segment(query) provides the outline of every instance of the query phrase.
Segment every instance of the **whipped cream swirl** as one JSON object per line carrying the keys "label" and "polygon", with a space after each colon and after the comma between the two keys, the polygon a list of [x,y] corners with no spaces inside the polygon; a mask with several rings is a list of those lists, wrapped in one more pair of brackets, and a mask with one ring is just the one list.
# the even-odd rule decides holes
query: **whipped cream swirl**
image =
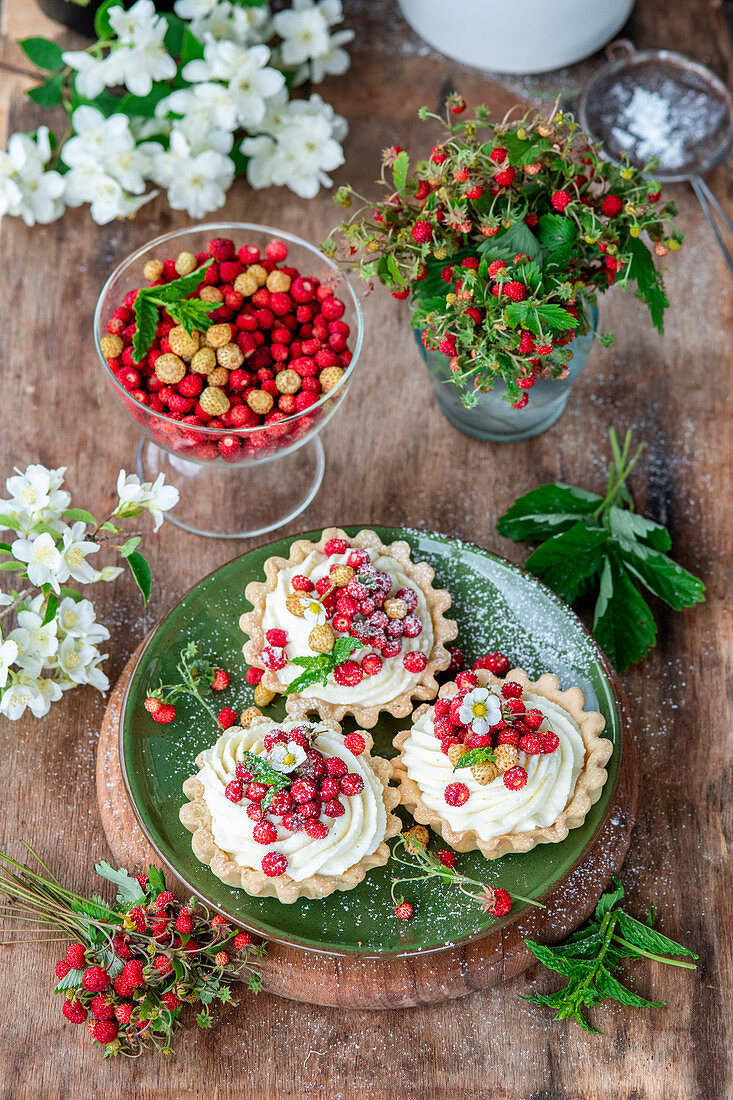
{"label": "whipped cream swirl", "polygon": [[273,850],[281,852],[288,860],[286,875],[299,882],[314,874],[338,876],[376,850],[385,837],[387,821],[382,782],[372,769],[366,754],[357,757],[348,751],[341,736],[325,725],[316,724],[312,745],[326,756],[338,756],[346,763],[349,772],[359,774],[364,782],[362,793],[352,796],[338,796],[346,810],[341,817],[334,819],[324,816],[319,819],[329,827],[328,835],[322,839],[311,838],[305,831],[290,832],[274,819],[279,834],[272,844],[261,844],[253,839],[254,822],[246,814],[246,801],[234,803],[225,797],[226,786],[236,776],[236,763],[242,763],[245,751],[265,756],[263,737],[272,729],[288,731],[304,723],[291,720],[279,723],[265,719],[245,729],[235,726],[225,731],[212,747],[202,753],[197,777],[204,787],[204,798],[212,819],[211,830],[215,843],[239,865],[259,870],[263,856]]}

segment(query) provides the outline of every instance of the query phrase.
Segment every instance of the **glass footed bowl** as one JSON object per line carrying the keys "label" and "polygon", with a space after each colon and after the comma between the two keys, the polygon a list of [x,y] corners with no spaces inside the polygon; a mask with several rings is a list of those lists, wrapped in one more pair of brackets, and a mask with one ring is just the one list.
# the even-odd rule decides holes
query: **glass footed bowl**
{"label": "glass footed bowl", "polygon": [[[100,295],[94,315],[95,342],[104,373],[120,405],[141,433],[137,454],[137,472],[143,481],[152,481],[161,472],[180,492],[179,504],[165,519],[186,530],[210,537],[247,538],[278,529],[303,511],[312,502],[321,484],[325,467],[324,447],[318,435],[344,401],[364,341],[362,310],[352,287],[336,265],[315,246],[290,233],[255,224],[235,222],[214,222],[161,235],[124,259],[108,279]],[[346,308],[340,320],[348,326],[347,345],[352,357],[338,382],[312,405],[277,422],[246,428],[210,428],[154,411],[132,396],[103,356],[100,341],[114,312],[129,291],[148,285],[141,272],[148,259],[175,259],[179,252],[207,253],[209,241],[217,236],[233,239],[236,250],[245,245],[255,246],[264,257],[266,244],[277,239],[288,245],[288,255],[283,264],[330,286]],[[274,371],[288,367],[286,362],[271,364]]]}

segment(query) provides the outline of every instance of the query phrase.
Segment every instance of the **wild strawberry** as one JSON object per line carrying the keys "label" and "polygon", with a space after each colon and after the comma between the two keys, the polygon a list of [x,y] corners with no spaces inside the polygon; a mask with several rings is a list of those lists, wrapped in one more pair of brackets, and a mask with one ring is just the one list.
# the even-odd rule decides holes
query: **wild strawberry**
{"label": "wild strawberry", "polygon": [[286,630],[276,629],[272,629],[267,631],[265,636],[268,643],[274,647],[282,649],[288,644],[288,636]]}
{"label": "wild strawberry", "polygon": [[175,901],[175,896],[172,891],[166,890],[161,893],[156,899],[155,904],[159,911],[163,910],[168,906]]}
{"label": "wild strawberry", "polygon": [[620,214],[623,208],[623,202],[619,197],[613,194],[607,194],[602,201],[602,213],[608,217],[615,217]]}
{"label": "wild strawberry", "polygon": [[510,894],[505,890],[501,888],[494,888],[493,892],[494,896],[494,903],[493,907],[487,910],[491,914],[498,917],[504,916],[510,912],[512,907],[512,902]]}
{"label": "wild strawberry", "polygon": [[355,756],[359,756],[364,752],[366,745],[364,738],[360,733],[354,732],[347,735],[344,740],[345,748]]}
{"label": "wild strawberry", "polygon": [[504,187],[510,186],[514,182],[516,175],[516,171],[511,165],[506,168],[501,170],[495,174],[494,179],[497,186]]}
{"label": "wild strawberry", "polygon": [[147,917],[143,908],[139,906],[135,906],[130,911],[128,915],[129,919],[133,921],[137,932],[144,932],[147,927]]}
{"label": "wild strawberry", "polygon": [[418,674],[423,672],[427,666],[427,658],[425,654],[418,650],[414,650],[406,652],[403,658],[403,664],[406,670],[413,674]]}
{"label": "wild strawberry", "polygon": [[489,747],[492,741],[491,734],[487,732],[482,734],[476,733],[469,733],[464,742],[469,749],[484,748]]}
{"label": "wild strawberry", "polygon": [[282,650],[267,645],[262,648],[261,655],[264,663],[267,669],[273,671],[278,671],[282,669],[287,665],[288,661],[287,657]]}
{"label": "wild strawberry", "polygon": [[446,849],[440,849],[437,854],[440,863],[448,869],[455,869],[456,857],[454,852]]}
{"label": "wild strawberry", "polygon": [[81,1003],[75,1000],[65,1000],[62,1006],[62,1012],[66,1019],[73,1023],[78,1024],[84,1023],[87,1018],[87,1012]]}
{"label": "wild strawberry", "polygon": [[439,340],[439,350],[444,354],[450,357],[456,355],[456,337],[452,334],[448,334]]}
{"label": "wild strawberry", "polygon": [[59,960],[55,965],[55,974],[58,979],[61,980],[67,976],[71,969],[70,964],[65,960]]}
{"label": "wild strawberry", "polygon": [[433,233],[433,229],[430,223],[424,219],[419,219],[412,228],[411,234],[412,238],[415,242],[420,244],[427,243],[432,239]]}
{"label": "wild strawberry", "polygon": [[498,676],[504,676],[512,666],[508,658],[500,652],[489,652],[482,659],[481,667],[485,668]]}
{"label": "wild strawberry", "polygon": [[69,965],[71,969],[83,969],[86,965],[85,946],[80,943],[73,943],[67,948],[66,961]]}
{"label": "wild strawberry", "polygon": [[244,792],[246,797],[253,802],[261,802],[265,797],[269,789],[266,784],[261,783],[257,781],[254,781],[249,783]]}
{"label": "wild strawberry", "polygon": [[497,746],[502,745],[509,745],[516,748],[519,744],[520,738],[520,733],[514,729],[507,728],[497,733],[496,738]]}
{"label": "wild strawberry", "polygon": [[245,678],[247,683],[255,686],[261,682],[263,674],[263,670],[255,667],[251,667],[247,671]]}
{"label": "wild strawberry", "polygon": [[544,719],[544,716],[540,710],[534,708],[528,710],[524,716],[523,720],[525,724],[531,731],[535,731],[539,729]]}
{"label": "wild strawberry", "polygon": [[431,150],[429,159],[432,163],[441,164],[447,160],[447,155],[443,150],[441,146],[434,146]]}
{"label": "wild strawberry", "polygon": [[168,992],[161,994],[161,1001],[169,1011],[174,1011],[181,1006],[182,1002],[173,992],[168,991]]}
{"label": "wild strawberry", "polygon": [[219,723],[223,729],[228,729],[236,723],[237,719],[237,713],[232,707],[223,707],[218,714],[218,719]]}
{"label": "wild strawberry", "polygon": [[527,784],[527,773],[525,769],[520,766],[515,766],[504,773],[503,780],[505,787],[510,790],[520,790]]}
{"label": "wild strawberry", "polygon": [[521,699],[515,698],[510,698],[505,700],[505,707],[513,714],[518,716],[525,714],[525,706]]}
{"label": "wild strawberry", "polygon": [[277,838],[277,829],[273,822],[262,820],[255,825],[253,831],[253,838],[257,843],[266,844],[272,844]]}
{"label": "wild strawberry", "polygon": [[280,791],[274,797],[270,806],[269,811],[272,815],[281,817],[292,809],[293,805],[293,800],[287,791]]}
{"label": "wild strawberry", "polygon": [[348,797],[356,795],[362,792],[364,788],[364,782],[361,776],[356,773],[349,773],[340,780],[340,790]]}
{"label": "wild strawberry", "polygon": [[225,238],[213,238],[208,245],[208,251],[217,263],[225,262],[232,259],[235,255],[235,247],[232,240]]}
{"label": "wild strawberry", "polygon": [[243,783],[237,779],[233,779],[227,784],[225,790],[225,797],[232,802],[236,804],[242,800],[243,794]]}
{"label": "wild strawberry", "polygon": [[291,832],[298,832],[304,829],[306,819],[300,812],[290,812],[283,815],[282,822],[284,828]]}
{"label": "wild strawberry", "polygon": [[106,970],[100,966],[92,965],[85,970],[82,979],[82,985],[85,990],[92,992],[101,992],[108,988],[110,982],[108,974]]}
{"label": "wild strawberry", "polygon": [[521,282],[515,281],[510,281],[503,286],[503,293],[509,297],[513,302],[520,302],[525,300],[527,295],[527,289]]}
{"label": "wild strawberry", "polygon": [[[333,538],[326,541],[323,548],[323,552],[328,556],[339,555],[345,554],[349,549],[349,542],[345,539]],[[294,578],[292,586],[296,587]]]}
{"label": "wild strawberry", "polygon": [[497,146],[490,151],[489,157],[493,163],[498,165],[503,163],[507,156],[507,150],[501,146]]}
{"label": "wild strawberry", "polygon": [[411,918],[413,914],[413,906],[408,902],[403,902],[395,909],[395,916],[401,920],[407,920]]}
{"label": "wild strawberry", "polygon": [[88,1029],[93,1038],[96,1039],[99,1043],[106,1044],[113,1042],[116,1038],[118,1029],[116,1021],[110,1020],[88,1021]]}
{"label": "wild strawberry", "polygon": [[340,790],[340,780],[334,777],[327,777],[321,780],[319,790],[319,794],[322,801],[329,801],[338,797]]}
{"label": "wild strawberry", "polygon": [[551,200],[551,204],[555,210],[561,213],[565,210],[568,205],[572,200],[572,195],[568,192],[564,190],[559,190],[552,195]]}
{"label": "wild strawberry", "polygon": [[324,823],[316,819],[311,819],[306,821],[305,828],[307,835],[314,839],[323,839],[328,835],[329,829]]}
{"label": "wild strawberry", "polygon": [[459,781],[448,785],[445,790],[444,795],[445,800],[448,805],[456,807],[462,806],[468,801],[470,794],[468,787]]}
{"label": "wild strawberry", "polygon": [[220,691],[224,690],[229,686],[230,680],[229,673],[225,670],[220,668],[215,671],[214,679],[211,682],[211,689],[215,691]]}
{"label": "wild strawberry", "polygon": [[114,1010],[117,1021],[121,1024],[126,1025],[130,1022],[131,1015],[134,1007],[132,1003],[126,1002],[117,1005]]}
{"label": "wild strawberry", "polygon": [[113,1007],[102,994],[98,994],[92,1001],[91,1006],[91,1011],[97,1020],[106,1020],[113,1019],[115,1015]]}
{"label": "wild strawberry", "polygon": [[325,766],[327,774],[334,778],[340,778],[347,774],[348,768],[346,764],[341,758],[335,757],[330,757],[325,759]]}
{"label": "wild strawberry", "polygon": [[515,682],[507,682],[501,685],[501,694],[506,699],[520,699],[524,690],[521,685]]}
{"label": "wild strawberry", "polygon": [[155,715],[163,704],[159,698],[151,696],[146,699],[144,704],[145,708],[151,715]]}
{"label": "wild strawberry", "polygon": [[133,987],[120,976],[114,979],[113,985],[114,989],[118,996],[127,997],[131,995],[133,991]]}
{"label": "wild strawberry", "polygon": [[320,816],[322,805],[321,800],[316,798],[299,804],[298,809],[300,816],[306,819],[316,818]]}
{"label": "wild strawberry", "polygon": [[541,740],[542,746],[541,750],[543,754],[551,754],[559,747],[559,738],[553,731],[546,731],[543,735]]}
{"label": "wild strawberry", "polygon": [[529,733],[524,735],[520,738],[518,747],[522,751],[530,755],[540,755],[543,751],[543,740],[535,734]]}
{"label": "wild strawberry", "polygon": [[162,974],[167,974],[173,970],[173,965],[171,959],[164,955],[157,955],[153,960],[153,968]]}
{"label": "wild strawberry", "polygon": [[193,920],[190,909],[184,906],[180,911],[176,921],[176,930],[183,935],[190,934],[193,930]]}
{"label": "wild strawberry", "polygon": [[322,808],[324,814],[329,817],[333,818],[337,818],[341,816],[345,813],[345,808],[342,802],[338,799],[333,799],[324,804]]}
{"label": "wild strawberry", "polygon": [[340,686],[344,686],[353,687],[360,683],[363,677],[363,673],[360,665],[352,660],[349,659],[336,666],[333,672],[333,676],[336,683]]}
{"label": "wild strawberry", "polygon": [[537,380],[537,376],[533,372],[522,378],[517,379],[517,384],[520,389],[524,390],[532,388],[535,384]]}
{"label": "wild strawberry", "polygon": [[422,620],[416,614],[408,614],[402,621],[402,629],[405,637],[412,638],[419,636],[423,628]]}
{"label": "wild strawberry", "polygon": [[462,650],[456,646],[447,646],[451,659],[447,672],[452,675],[459,671],[463,667],[464,661],[464,655]]}
{"label": "wild strawberry", "polygon": [[465,692],[469,691],[478,685],[478,680],[474,673],[465,669],[464,671],[460,672],[456,678],[457,685],[460,691]]}
{"label": "wild strawberry", "polygon": [[176,708],[173,704],[167,703],[161,703],[160,707],[152,715],[154,721],[161,724],[168,724],[174,720],[176,716]]}
{"label": "wild strawberry", "polygon": [[292,799],[298,803],[305,803],[315,798],[318,792],[317,783],[312,779],[306,778],[296,779],[291,788],[290,792]]}
{"label": "wild strawberry", "polygon": [[287,859],[282,853],[275,851],[271,851],[264,856],[261,862],[261,866],[264,873],[269,877],[278,877],[285,873],[288,863]]}
{"label": "wild strawberry", "polygon": [[252,945],[253,941],[249,933],[245,932],[239,932],[234,939],[234,945],[237,950],[242,951],[248,946]]}

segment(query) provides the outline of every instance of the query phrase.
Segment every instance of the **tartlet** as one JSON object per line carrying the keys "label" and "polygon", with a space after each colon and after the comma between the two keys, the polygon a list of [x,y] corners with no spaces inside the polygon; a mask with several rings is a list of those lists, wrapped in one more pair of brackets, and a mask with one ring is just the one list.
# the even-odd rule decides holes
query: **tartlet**
{"label": "tartlet", "polygon": [[[560,690],[558,677],[546,673],[533,683],[522,669],[514,669],[502,680],[485,670],[459,674],[458,682],[444,685],[434,706],[423,705],[414,712],[412,727],[395,736],[394,745],[400,754],[393,762],[402,802],[417,821],[434,829],[459,853],[479,849],[488,860],[513,852],[527,852],[538,844],[559,842],[584,822],[588,810],[598,799],[608,776],[604,767],[613,752],[613,742],[601,735],[606,723],[600,712],[584,710],[585,696],[579,687]],[[481,749],[496,756],[495,762],[474,762]],[[461,757],[470,762],[461,767]]]}
{"label": "tartlet", "polygon": [[[390,856],[386,840],[400,832],[401,822],[392,812],[400,799],[397,789],[388,787],[393,770],[389,761],[371,756],[372,737],[362,730],[343,738],[337,723],[277,722],[260,715],[245,729],[236,725],[223,732],[213,746],[197,755],[198,772],[182,785],[189,802],[183,805],[178,816],[191,833],[193,853],[224,883],[258,897],[274,896],[286,904],[302,898],[316,899],[357,886],[371,868],[384,865]],[[267,807],[269,772],[263,780],[263,761],[281,775],[272,803]]]}
{"label": "tartlet", "polygon": [[265,562],[265,582],[250,582],[245,593],[254,610],[241,615],[240,626],[249,639],[242,649],[249,664],[263,670],[262,687],[271,693],[286,693],[304,668],[293,661],[331,653],[342,638],[365,642],[327,675],[326,682],[313,683],[287,696],[287,712],[300,716],[312,713],[339,721],[348,713],[361,727],[372,728],[382,710],[402,718],[411,713],[413,699],[424,700],[434,698],[438,690],[435,674],[448,668],[451,657],[444,644],[457,636],[457,625],[443,615],[452,604],[448,592],[433,588],[434,571],[428,564],[412,562],[408,543],[400,541],[385,546],[374,531],[366,529],[351,538],[338,528],[328,528],[317,542],[300,539],[293,542],[288,558],[272,557]]}

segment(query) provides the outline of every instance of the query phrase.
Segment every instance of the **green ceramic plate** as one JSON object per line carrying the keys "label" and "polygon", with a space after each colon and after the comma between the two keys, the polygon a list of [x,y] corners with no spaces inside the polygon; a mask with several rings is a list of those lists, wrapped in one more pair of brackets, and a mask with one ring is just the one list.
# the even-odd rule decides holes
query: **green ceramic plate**
{"label": "green ceramic plate", "polygon": [[[406,892],[416,911],[409,923],[394,919],[390,891],[393,866],[372,870],[357,888],[317,901],[302,900],[287,906],[274,899],[258,899],[223,884],[192,854],[190,833],[179,822],[178,811],[184,800],[181,783],[196,771],[195,756],[216,739],[211,721],[197,704],[184,700],[172,726],[155,725],[142,706],[150,682],[173,680],[179,649],[193,638],[212,659],[220,660],[232,674],[232,685],[220,701],[239,709],[253,701],[246,681],[238,617],[249,605],[243,594],[247,582],[262,578],[264,561],[273,554],[287,556],[293,537],[248,552],[204,579],[175,606],[149,640],[128,685],[121,725],[121,755],[126,785],[141,826],[163,861],[200,897],[248,929],[273,940],[328,953],[385,955],[430,951],[487,934],[501,923],[483,914],[478,905],[441,881],[411,885]],[[615,748],[609,764],[609,782],[581,828],[572,830],[565,841],[488,862],[477,852],[459,856],[459,867],[480,880],[538,900],[563,879],[589,846],[604,817],[615,783],[621,751],[621,714],[600,652],[571,610],[531,576],[483,550],[447,537],[423,531],[376,527],[384,542],[406,539],[416,560],[427,560],[436,570],[436,584],[451,591],[461,647],[469,660],[489,650],[500,650],[532,677],[552,670],[565,688],[576,683],[585,691],[588,706],[603,712]],[[377,753],[393,757],[392,736],[406,724],[387,716],[373,730]],[[514,921],[522,908],[517,905],[503,923]],[[270,709],[274,717],[283,718],[282,703]],[[346,719],[344,731],[355,726]]]}

